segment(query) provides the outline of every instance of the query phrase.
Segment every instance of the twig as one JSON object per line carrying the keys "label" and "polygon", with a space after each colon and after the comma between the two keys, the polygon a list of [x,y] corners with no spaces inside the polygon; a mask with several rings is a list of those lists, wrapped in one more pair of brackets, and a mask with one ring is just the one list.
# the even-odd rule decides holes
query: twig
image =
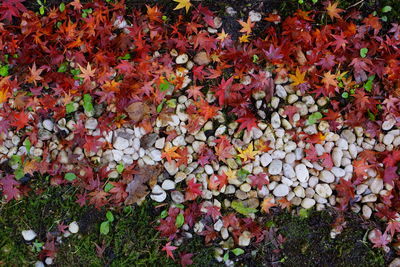
{"label": "twig", "polygon": [[364,2],[366,0],[361,0],[352,5],[348,7],[348,9],[352,8]]}

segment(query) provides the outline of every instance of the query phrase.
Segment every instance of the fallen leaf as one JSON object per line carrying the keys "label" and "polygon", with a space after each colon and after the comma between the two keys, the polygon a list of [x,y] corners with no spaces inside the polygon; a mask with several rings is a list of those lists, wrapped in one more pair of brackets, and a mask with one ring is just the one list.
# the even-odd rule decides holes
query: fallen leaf
{"label": "fallen leaf", "polygon": [[128,113],[129,117],[133,122],[135,124],[139,122],[143,119],[146,114],[148,114],[149,110],[148,106],[145,103],[141,102],[136,102],[129,105],[129,106],[125,108],[125,111]]}
{"label": "fallen leaf", "polygon": [[137,203],[143,199],[148,194],[150,189],[155,185],[157,181],[157,177],[162,173],[163,169],[161,165],[144,165],[138,169],[136,174],[134,175],[133,180],[127,185],[126,192],[128,192],[128,196],[125,201],[125,205],[131,205]]}

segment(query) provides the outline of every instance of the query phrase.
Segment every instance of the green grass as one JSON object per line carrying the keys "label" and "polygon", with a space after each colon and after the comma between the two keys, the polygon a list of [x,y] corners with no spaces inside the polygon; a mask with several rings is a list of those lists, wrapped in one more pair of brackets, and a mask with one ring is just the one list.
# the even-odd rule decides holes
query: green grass
{"label": "green grass", "polygon": [[[38,252],[32,252],[32,244],[24,241],[21,234],[21,230],[33,229],[38,235],[35,241],[44,243],[46,239],[46,233],[57,230],[57,225],[61,220],[67,225],[75,219],[81,227],[79,233],[63,239],[63,243],[59,247],[55,263],[60,266],[102,266],[106,265],[113,266],[178,266],[177,262],[167,258],[161,249],[167,241],[160,237],[154,228],[158,215],[157,211],[150,202],[144,203],[141,207],[137,207],[131,212],[121,210],[113,211],[115,218],[108,235],[101,235],[99,231],[100,223],[105,220],[105,210],[99,211],[90,207],[81,207],[75,202],[74,189],[70,187],[65,186],[61,187],[49,187],[40,195],[32,194],[20,201],[9,203],[0,207],[0,266],[26,266],[34,264],[38,259]],[[199,266],[210,266],[213,260],[212,248],[203,246],[202,237],[195,237],[174,252],[178,259],[178,253],[182,251],[194,253],[193,260]],[[96,244],[100,245],[104,242],[106,248],[101,259],[96,254]]]}

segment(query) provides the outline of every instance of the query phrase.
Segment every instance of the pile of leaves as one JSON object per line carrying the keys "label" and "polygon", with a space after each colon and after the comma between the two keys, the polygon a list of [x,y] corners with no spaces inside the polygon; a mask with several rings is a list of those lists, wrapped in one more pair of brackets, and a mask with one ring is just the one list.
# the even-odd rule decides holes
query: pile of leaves
{"label": "pile of leaves", "polygon": [[[382,21],[372,14],[364,18],[358,10],[342,11],[336,3],[327,2],[323,11],[298,11],[283,20],[278,14],[270,14],[262,19],[266,26],[256,34],[252,33],[257,23],[247,19],[239,20],[241,37],[234,41],[221,25],[221,21],[212,11],[201,5],[193,7],[188,0],[177,2],[177,17],[167,18],[157,6],[147,6],[142,10],[135,10],[127,14],[124,2],[96,1],[83,4],[78,0],[55,7],[44,8],[38,13],[26,9],[22,0],[11,0],[0,3],[0,143],[12,132],[19,135],[27,148],[38,143],[38,133],[36,125],[45,119],[58,120],[71,117],[80,112],[72,139],[62,139],[61,147],[83,147],[88,154],[94,153],[110,144],[98,142],[97,137],[89,135],[82,122],[94,111],[94,106],[103,106],[104,112],[96,115],[102,132],[113,130],[127,124],[142,126],[149,133],[162,109],[167,109],[168,100],[185,95],[196,103],[189,107],[188,132],[196,132],[210,119],[223,112],[239,124],[239,130],[251,130],[259,120],[251,95],[263,91],[267,103],[274,94],[274,84],[289,81],[300,91],[313,94],[315,98],[327,97],[331,100],[317,116],[328,122],[332,131],[337,131],[343,123],[351,127],[362,126],[371,138],[379,138],[383,121],[393,117],[400,126],[400,25],[396,23],[382,25]],[[52,160],[46,146],[41,157],[29,155],[13,159],[22,166],[14,173],[3,170],[0,186],[6,203],[30,192],[29,180],[37,174],[50,175],[52,185],[73,184],[80,192],[78,201],[81,205],[114,206],[133,203],[127,198],[126,186],[138,176],[134,165],[124,169],[120,179],[111,183],[113,188],[107,191],[108,173],[105,167],[85,159],[70,159],[77,170],[73,172],[57,160]],[[354,196],[355,186],[363,183],[366,168],[375,168],[392,187],[381,199],[378,216],[388,222],[388,229],[376,240],[375,246],[386,246],[400,230],[398,222],[400,182],[398,172],[400,152],[396,150],[383,152],[365,151],[356,163],[354,179],[348,181],[342,180],[336,189],[341,197],[340,208],[346,209]],[[190,227],[204,215],[213,220],[222,216],[224,225],[232,227],[239,233],[247,231],[260,242],[264,231],[250,219],[238,217],[234,214],[223,215],[214,205],[202,214],[196,201],[201,193],[195,181],[189,181],[186,190],[187,205],[183,208],[171,207],[162,219],[158,228],[162,235],[172,240],[179,235],[178,217],[182,214]],[[173,60],[172,53],[202,57],[203,64],[196,64],[189,73],[190,81],[174,73],[179,68]],[[221,139],[217,151],[204,151],[204,158],[211,157],[224,161],[230,157],[229,146]],[[203,233],[208,244],[217,238],[215,231],[207,226]],[[289,106],[284,108],[289,117],[296,112]],[[129,109],[133,103],[138,103],[141,112]],[[319,26],[316,21],[322,16],[327,23]],[[168,255],[172,255],[173,246],[165,246]],[[176,156],[172,150],[165,158]],[[217,100],[207,101],[212,94]],[[255,183],[264,179],[255,176]]]}

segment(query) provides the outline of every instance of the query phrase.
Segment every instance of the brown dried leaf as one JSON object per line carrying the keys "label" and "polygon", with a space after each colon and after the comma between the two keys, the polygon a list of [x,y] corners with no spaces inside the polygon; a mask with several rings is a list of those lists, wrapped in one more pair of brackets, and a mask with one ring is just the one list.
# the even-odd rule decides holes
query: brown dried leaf
{"label": "brown dried leaf", "polygon": [[128,192],[128,196],[125,201],[125,205],[131,205],[137,203],[145,197],[149,192],[149,187],[151,191],[151,189],[157,182],[157,177],[162,173],[163,169],[161,165],[145,165],[137,169],[138,173],[134,175],[134,179],[127,185],[126,192]]}
{"label": "brown dried leaf", "polygon": [[130,119],[134,122],[132,123],[137,123],[141,121],[145,115],[149,113],[149,108],[145,103],[141,102],[136,102],[129,105],[129,106],[125,108],[125,110],[128,114]]}

